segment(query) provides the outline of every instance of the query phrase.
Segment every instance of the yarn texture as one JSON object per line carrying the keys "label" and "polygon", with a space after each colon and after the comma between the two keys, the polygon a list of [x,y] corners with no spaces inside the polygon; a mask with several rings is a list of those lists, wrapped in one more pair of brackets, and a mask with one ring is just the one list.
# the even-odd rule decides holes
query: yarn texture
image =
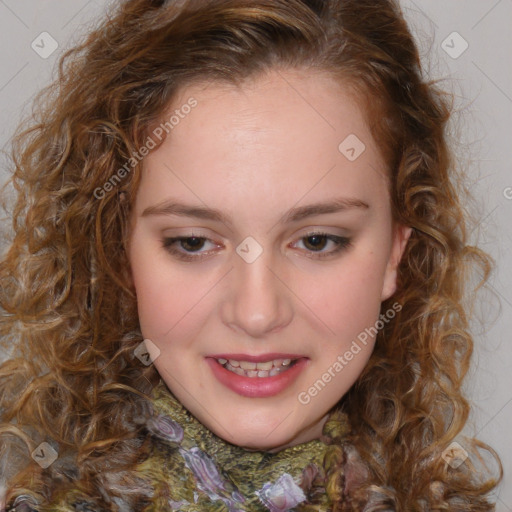
{"label": "yarn texture", "polygon": [[[162,381],[152,391],[153,414],[145,423],[152,440],[150,457],[137,466],[134,473],[151,488],[151,503],[136,512],[158,512],[169,511],[192,512],[277,512],[315,510],[328,512],[334,509],[326,491],[327,479],[324,468],[324,458],[335,436],[337,445],[349,432],[348,417],[337,408],[331,409],[320,438],[286,448],[278,452],[251,451],[225,441],[212,432],[200,422],[183,406]],[[99,512],[96,503],[72,489],[52,507],[43,509],[49,512],[90,511]],[[16,504],[8,509],[16,512],[36,510],[23,500],[18,499]],[[113,501],[121,512],[132,510],[129,499],[118,498]]]}

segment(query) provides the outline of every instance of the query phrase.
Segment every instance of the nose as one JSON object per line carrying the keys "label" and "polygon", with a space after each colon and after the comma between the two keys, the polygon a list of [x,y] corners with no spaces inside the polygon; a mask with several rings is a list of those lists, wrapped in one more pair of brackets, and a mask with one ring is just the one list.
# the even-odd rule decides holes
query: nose
{"label": "nose", "polygon": [[293,294],[290,288],[286,276],[279,272],[272,260],[272,255],[264,252],[254,261],[249,263],[237,255],[235,257],[234,268],[229,275],[228,297],[224,304],[222,315],[224,323],[234,330],[241,331],[247,336],[254,338],[261,338],[280,330],[290,323],[293,315],[293,309],[291,301]]}

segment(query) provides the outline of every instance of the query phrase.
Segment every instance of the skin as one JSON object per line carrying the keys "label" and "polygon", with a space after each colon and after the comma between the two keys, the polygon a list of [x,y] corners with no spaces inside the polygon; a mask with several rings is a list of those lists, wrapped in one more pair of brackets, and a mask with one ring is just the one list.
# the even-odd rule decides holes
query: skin
{"label": "skin", "polygon": [[[326,74],[294,70],[273,70],[239,87],[225,83],[194,84],[184,88],[169,107],[170,114],[193,96],[198,105],[176,125],[163,144],[145,157],[141,181],[134,205],[128,250],[142,333],[160,352],[153,362],[170,390],[196,418],[222,439],[251,450],[275,451],[320,437],[328,413],[358,378],[373,351],[375,339],[371,337],[352,360],[306,405],[297,400],[300,393],[308,390],[349,348],[358,335],[378,321],[382,302],[396,291],[396,270],[411,229],[392,222],[385,163],[369,130],[362,110],[343,85]],[[291,386],[274,396],[263,398],[243,397],[217,381],[205,358],[210,354],[241,353],[257,355],[272,352],[301,354],[309,358],[308,365]],[[279,223],[290,208],[325,201],[337,197],[354,198],[366,203],[368,208],[350,208],[334,213],[311,216],[294,223]],[[221,210],[233,223],[162,214],[143,215],[144,210],[170,200]],[[196,247],[177,242],[172,246],[178,253],[203,258],[185,262],[162,245],[162,238],[193,235],[207,238]],[[349,161],[337,148],[349,134],[355,134],[367,147],[355,161]],[[237,254],[236,247],[250,235],[264,251],[250,264]],[[313,239],[305,236],[315,230],[351,239],[349,246],[334,254],[337,244],[328,238]]]}

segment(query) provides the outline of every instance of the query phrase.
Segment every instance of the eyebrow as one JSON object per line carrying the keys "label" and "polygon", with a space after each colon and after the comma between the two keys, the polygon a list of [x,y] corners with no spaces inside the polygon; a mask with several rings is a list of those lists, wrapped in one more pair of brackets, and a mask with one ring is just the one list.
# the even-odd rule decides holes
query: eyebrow
{"label": "eyebrow", "polygon": [[[297,222],[305,218],[318,215],[334,213],[356,209],[366,210],[370,208],[368,204],[360,199],[352,198],[335,198],[325,202],[321,202],[293,208],[286,212],[280,222],[283,224]],[[232,225],[231,219],[218,209],[204,207],[202,206],[189,205],[169,200],[163,202],[145,209],[142,213],[142,217],[157,215],[173,215],[221,222],[227,225]]]}

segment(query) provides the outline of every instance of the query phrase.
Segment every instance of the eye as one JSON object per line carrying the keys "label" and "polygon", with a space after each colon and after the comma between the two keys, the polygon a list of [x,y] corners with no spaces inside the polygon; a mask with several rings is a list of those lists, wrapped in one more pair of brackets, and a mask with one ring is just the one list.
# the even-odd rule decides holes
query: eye
{"label": "eye", "polygon": [[[176,237],[170,237],[162,239],[162,246],[170,253],[174,256],[184,261],[195,261],[201,259],[207,255],[205,252],[199,252],[203,247],[206,241],[211,241],[207,238],[191,234],[190,236]],[[180,245],[185,251],[180,250],[175,246]],[[199,256],[194,256],[195,252]]]}
{"label": "eye", "polygon": [[[307,234],[299,240],[301,241],[306,240],[305,244],[307,252],[314,253],[309,257],[318,258],[325,258],[336,254],[346,249],[351,246],[351,240],[346,237],[342,237],[323,232],[313,232]],[[328,242],[334,243],[334,248],[329,251],[322,251]]]}

